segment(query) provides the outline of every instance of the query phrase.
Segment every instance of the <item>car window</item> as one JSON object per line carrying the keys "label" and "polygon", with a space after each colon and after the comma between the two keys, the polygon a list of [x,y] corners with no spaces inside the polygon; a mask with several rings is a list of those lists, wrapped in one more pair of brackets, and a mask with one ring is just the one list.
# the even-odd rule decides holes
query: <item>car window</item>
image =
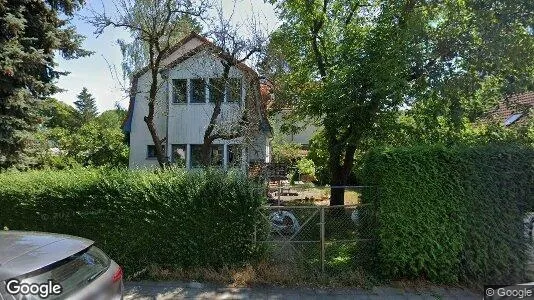
{"label": "car window", "polygon": [[[97,247],[91,246],[86,251],[76,254],[61,261],[29,274],[20,278],[21,282],[28,283],[45,283],[51,280],[55,283],[59,283],[62,287],[63,291],[59,298],[61,298],[76,290],[81,289],[106,271],[110,264],[110,259]],[[26,299],[34,299],[32,298],[23,298]]]}

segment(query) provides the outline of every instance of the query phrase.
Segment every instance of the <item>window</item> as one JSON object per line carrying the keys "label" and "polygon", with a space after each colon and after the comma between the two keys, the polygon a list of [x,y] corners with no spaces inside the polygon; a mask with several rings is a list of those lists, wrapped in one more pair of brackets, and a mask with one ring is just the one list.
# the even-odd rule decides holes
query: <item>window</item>
{"label": "window", "polygon": [[190,150],[191,148],[191,167],[198,167],[202,166],[202,145],[191,145]]}
{"label": "window", "polygon": [[[210,151],[210,166],[223,166],[223,145],[212,145]],[[191,167],[198,167],[202,166],[202,145],[191,145]]]}
{"label": "window", "polygon": [[186,103],[187,101],[187,80],[185,79],[173,79],[172,82],[172,102],[175,103]]}
{"label": "window", "polygon": [[237,144],[231,144],[227,146],[228,156],[228,167],[239,167],[241,164],[241,145]]}
{"label": "window", "polygon": [[209,102],[214,103],[218,100],[219,100],[224,103],[224,91],[225,87],[224,80],[220,78],[213,78],[209,80],[210,84],[209,101]]}
{"label": "window", "polygon": [[172,144],[171,149],[171,162],[175,164],[179,167],[185,167],[186,165],[186,160],[187,146],[184,144]]}
{"label": "window", "polygon": [[221,167],[223,166],[224,156],[224,146],[222,145],[212,145],[211,148],[211,153],[210,158],[212,167],[213,166],[217,166]]}
{"label": "window", "polygon": [[205,80],[203,79],[192,79],[190,80],[191,84],[191,94],[190,103],[205,103]]}
{"label": "window", "polygon": [[[155,145],[147,145],[147,158],[156,158],[156,156]],[[165,147],[166,146],[162,145],[163,149],[163,152],[165,152]]]}
{"label": "window", "polygon": [[514,123],[522,117],[522,113],[517,113],[515,114],[514,114],[507,119],[504,124],[506,126],[508,126]]}
{"label": "window", "polygon": [[241,101],[241,92],[242,88],[241,83],[241,78],[230,78],[228,81],[227,102],[238,103],[242,102]]}

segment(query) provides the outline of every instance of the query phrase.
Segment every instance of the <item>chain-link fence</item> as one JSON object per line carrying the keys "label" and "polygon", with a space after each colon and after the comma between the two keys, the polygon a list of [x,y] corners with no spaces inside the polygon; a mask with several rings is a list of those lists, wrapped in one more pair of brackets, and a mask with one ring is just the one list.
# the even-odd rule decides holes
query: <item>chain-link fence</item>
{"label": "chain-link fence", "polygon": [[369,259],[371,243],[370,224],[371,205],[363,203],[361,198],[363,193],[374,193],[374,188],[365,186],[341,187],[344,191],[346,205],[336,206],[328,206],[328,189],[309,187],[290,187],[285,190],[278,188],[271,206],[265,207],[263,213],[265,228],[257,237],[257,242],[265,246],[269,259],[270,264],[282,266],[287,269],[295,271],[320,274],[327,272],[345,271],[359,267]]}

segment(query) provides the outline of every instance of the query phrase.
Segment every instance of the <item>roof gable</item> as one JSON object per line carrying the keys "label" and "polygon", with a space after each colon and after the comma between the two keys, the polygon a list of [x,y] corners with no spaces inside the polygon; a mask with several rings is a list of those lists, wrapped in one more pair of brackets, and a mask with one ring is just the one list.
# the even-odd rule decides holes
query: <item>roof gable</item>
{"label": "roof gable", "polygon": [[[174,46],[164,56],[161,63],[161,70],[169,69],[181,63],[204,50],[208,50],[218,57],[227,61],[232,61],[235,67],[245,72],[250,75],[257,76],[259,75],[251,68],[242,62],[238,62],[235,58],[218,46],[206,38],[193,31]],[[133,75],[132,80],[133,82],[149,70],[149,66],[145,66]]]}

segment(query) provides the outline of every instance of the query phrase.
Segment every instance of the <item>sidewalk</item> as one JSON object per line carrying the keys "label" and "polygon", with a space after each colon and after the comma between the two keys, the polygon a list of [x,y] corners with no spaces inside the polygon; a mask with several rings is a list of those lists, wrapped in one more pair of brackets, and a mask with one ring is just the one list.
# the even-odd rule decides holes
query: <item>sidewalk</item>
{"label": "sidewalk", "polygon": [[477,295],[471,291],[454,288],[433,288],[424,291],[406,290],[388,287],[378,287],[371,290],[357,289],[322,289],[300,288],[264,287],[242,288],[234,288],[211,284],[203,284],[196,282],[126,282],[125,287],[124,300],[143,299],[156,299],[160,300],[175,299],[480,299],[482,295]]}

